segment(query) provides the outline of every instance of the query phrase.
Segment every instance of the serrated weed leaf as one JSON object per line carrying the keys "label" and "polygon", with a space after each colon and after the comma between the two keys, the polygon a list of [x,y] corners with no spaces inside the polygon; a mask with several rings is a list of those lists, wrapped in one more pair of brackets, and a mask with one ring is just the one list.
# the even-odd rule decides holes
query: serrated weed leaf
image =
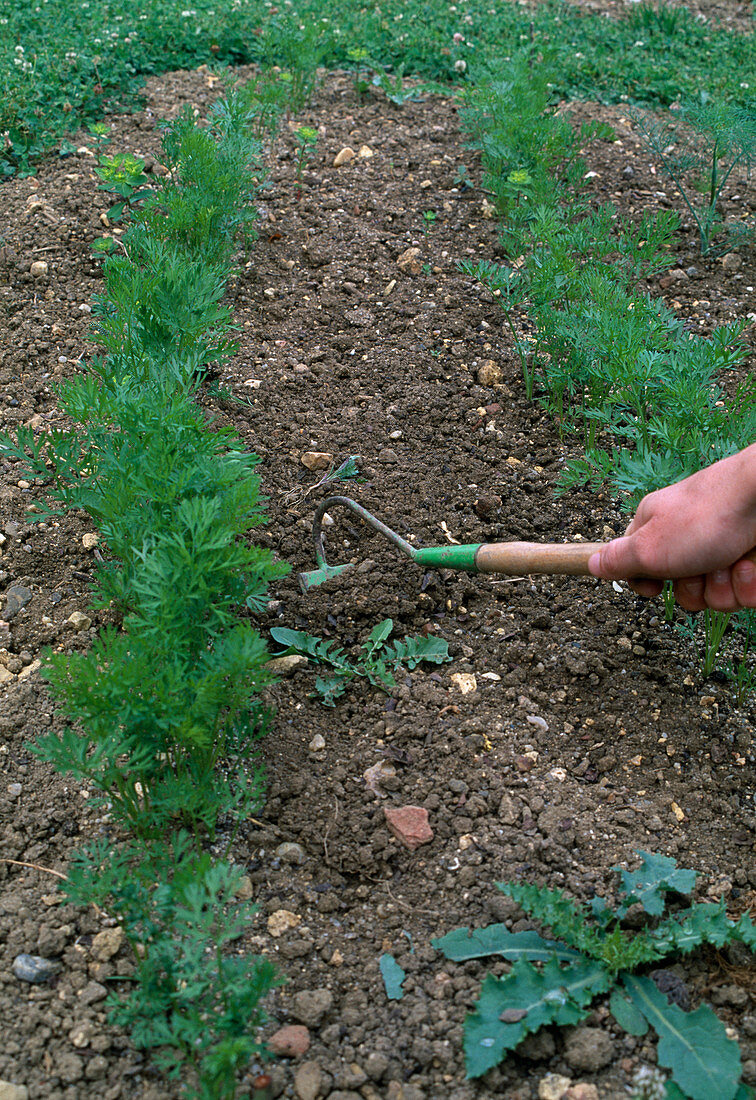
{"label": "serrated weed leaf", "polygon": [[741,1072],[740,1052],[737,1043],[727,1037],[724,1025],[707,1005],[702,1005],[693,1012],[687,1013],[669,1002],[650,979],[629,974],[622,974],[622,984],[633,1004],[655,1030],[659,1038],[657,1053],[659,1063],[671,1071],[674,1081],[691,1100],[734,1100],[738,1091]]}
{"label": "serrated weed leaf", "polygon": [[442,937],[431,941],[434,948],[443,952],[446,958],[455,961],[461,961],[498,955],[512,961],[523,959],[530,961],[547,961],[555,958],[561,962],[569,962],[581,958],[579,953],[554,941],[545,940],[534,931],[511,932],[505,924],[494,924],[481,929],[459,928]]}
{"label": "serrated weed leaf", "polygon": [[331,676],[317,676],[315,683],[316,691],[324,705],[329,706],[334,706],[337,699],[345,693],[347,684],[349,677],[343,675],[341,676],[335,674]]}
{"label": "serrated weed leaf", "polygon": [[448,650],[448,643],[443,639],[431,636],[416,636],[392,643],[393,653],[393,659],[399,664],[413,670],[421,662],[428,662],[438,664],[446,663],[451,659]]}
{"label": "serrated weed leaf", "polygon": [[271,637],[286,648],[279,656],[290,653],[297,653],[322,660],[329,660],[334,656],[335,650],[334,643],[326,642],[305,632],[281,627],[272,627],[270,631]]}
{"label": "serrated weed leaf", "polygon": [[623,889],[626,895],[621,908],[626,912],[631,904],[640,902],[646,913],[652,916],[661,916],[665,907],[665,893],[672,891],[685,895],[689,894],[694,888],[697,876],[696,871],[678,868],[674,859],[660,854],[653,854],[638,850],[637,854],[642,858],[641,866],[637,871],[629,872],[620,867],[612,868],[619,873]]}
{"label": "serrated weed leaf", "polygon": [[529,915],[551,930],[555,936],[566,941],[570,947],[595,957],[601,946],[601,934],[588,923],[588,910],[567,896],[561,889],[551,889],[533,884],[513,883],[496,883],[498,889],[512,898]]}
{"label": "serrated weed leaf", "polygon": [[735,928],[735,933],[736,937],[753,951],[756,951],[756,929],[749,911],[745,911],[736,923]]}
{"label": "serrated weed leaf", "polygon": [[652,939],[660,945],[666,953],[673,951],[688,953],[705,942],[719,948],[736,938],[748,943],[739,933],[738,925],[727,917],[725,903],[721,901],[716,903],[698,903],[683,911],[677,913],[663,921],[649,933]]}
{"label": "serrated weed leaf", "polygon": [[507,976],[499,979],[490,975],[484,980],[475,1010],[466,1020],[464,1044],[468,1077],[478,1077],[501,1061],[506,1051],[514,1049],[526,1035],[550,1024],[573,1025],[586,1016],[593,997],[609,989],[612,979],[608,971],[593,960],[583,959],[564,969],[553,957],[540,970],[524,959],[516,962]]}

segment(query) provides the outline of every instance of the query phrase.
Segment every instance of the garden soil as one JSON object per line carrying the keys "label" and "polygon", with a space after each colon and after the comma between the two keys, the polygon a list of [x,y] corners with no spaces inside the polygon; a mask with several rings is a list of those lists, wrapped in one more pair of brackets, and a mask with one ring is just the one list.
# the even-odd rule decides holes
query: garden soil
{"label": "garden soil", "polygon": [[[319,131],[298,185],[294,137],[286,126],[270,153],[270,181],[260,198],[259,234],[228,292],[239,328],[239,352],[200,395],[208,417],[234,428],[257,454],[270,520],[258,537],[293,568],[272,592],[259,628],[301,628],[352,650],[381,619],[392,618],[396,635],[431,635],[448,641],[451,663],[419,666],[385,693],[359,681],[330,709],[314,696],[316,668],[299,665],[269,692],[277,712],[263,749],[269,781],[267,803],[244,825],[232,851],[260,911],[237,948],[270,956],[287,980],[271,999],[266,1036],[296,1024],[294,1051],[268,1064],[276,1097],[408,1100],[539,1097],[550,1073],[582,1086],[572,1096],[622,1098],[638,1068],[655,1063],[654,1043],[619,1032],[602,1000],[577,1031],[545,1031],[479,1082],[464,1080],[462,1023],[486,972],[504,973],[503,964],[450,964],[430,943],[453,928],[503,921],[516,930],[530,925],[494,884],[510,880],[562,887],[582,901],[616,888],[615,866],[637,867],[639,850],[664,853],[699,872],[698,898],[725,899],[734,917],[756,899],[753,707],[739,706],[724,676],[701,677],[699,652],[665,616],[662,603],[639,600],[625,586],[579,578],[473,576],[414,567],[355,517],[334,508],[327,531],[328,556],[356,567],[304,596],[295,575],[314,566],[310,535],[314,508],[330,491],[347,492],[417,545],[520,539],[564,541],[611,539],[627,520],[608,495],[554,494],[560,471],[579,446],[527,399],[500,306],[457,268],[461,261],[502,255],[475,153],[466,147],[454,103],[431,95],[396,107],[377,92],[359,103],[348,74],[326,75],[310,107],[296,121]],[[72,653],[88,646],[104,619],[87,609],[98,548],[88,516],[76,513],[34,526],[27,521],[38,491],[5,459],[0,464],[0,617],[2,862],[0,866],[0,1079],[26,1087],[33,1100],[154,1099],[178,1095],[123,1034],[109,1026],[103,1002],[109,989],[126,989],[132,965],[108,914],[64,904],[56,888],[74,850],[109,827],[86,790],[37,763],[28,746],[39,733],[62,726],[38,670],[43,646]],[[79,152],[46,161],[36,177],[5,182],[0,213],[0,419],[5,430],[27,423],[40,432],[61,424],[54,387],[87,367],[92,296],[102,290],[101,267],[90,251],[110,202],[93,173],[94,155],[81,134]],[[690,225],[676,239],[672,270],[643,288],[664,298],[696,334],[756,311],[754,248],[720,259],[703,260]],[[654,169],[622,107],[571,106],[577,119],[600,118],[613,125],[617,139],[587,148],[587,192],[629,214],[680,204],[674,190]],[[756,975],[750,954],[705,950],[674,966],[682,1001],[711,1003],[740,1040],[746,1080],[756,1084]],[[190,103],[202,114],[221,89],[210,72],[153,79],[144,113],[114,119],[110,149],[145,154],[149,172],[161,172],[158,122]],[[388,830],[386,811],[408,806],[426,809],[433,838],[413,849]],[[330,455],[334,465],[358,455],[360,481],[327,485],[302,462],[307,451]],[[57,973],[41,985],[18,980],[11,967],[21,952],[53,960]],[[378,968],[386,952],[406,971],[402,1000],[389,1000]],[[733,210],[756,209],[756,190],[742,181],[728,194]],[[335,167],[346,147],[356,155]]]}

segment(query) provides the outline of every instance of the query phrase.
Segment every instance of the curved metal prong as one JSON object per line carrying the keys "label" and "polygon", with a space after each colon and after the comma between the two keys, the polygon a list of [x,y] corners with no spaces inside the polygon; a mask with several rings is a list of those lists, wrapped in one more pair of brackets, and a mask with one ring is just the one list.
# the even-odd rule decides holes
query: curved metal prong
{"label": "curved metal prong", "polygon": [[316,510],[313,520],[313,539],[316,564],[316,569],[299,575],[300,585],[305,592],[353,566],[353,562],[331,567],[326,560],[323,539],[323,518],[327,511],[336,506],[346,508],[391,541],[403,554],[414,560],[417,551],[408,542],[351,498],[340,496],[332,496],[322,501]]}

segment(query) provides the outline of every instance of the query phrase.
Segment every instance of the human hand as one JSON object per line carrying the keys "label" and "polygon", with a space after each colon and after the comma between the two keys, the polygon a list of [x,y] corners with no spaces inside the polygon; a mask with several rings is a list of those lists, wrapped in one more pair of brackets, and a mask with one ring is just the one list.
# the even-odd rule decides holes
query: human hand
{"label": "human hand", "polygon": [[734,611],[744,607],[756,607],[756,553],[749,555],[756,545],[756,444],[718,462],[677,483],[643,497],[623,537],[614,540],[589,560],[590,573],[608,579],[627,579],[635,592],[648,597],[660,594],[665,578],[673,581],[675,599],[688,611],[704,610]]}

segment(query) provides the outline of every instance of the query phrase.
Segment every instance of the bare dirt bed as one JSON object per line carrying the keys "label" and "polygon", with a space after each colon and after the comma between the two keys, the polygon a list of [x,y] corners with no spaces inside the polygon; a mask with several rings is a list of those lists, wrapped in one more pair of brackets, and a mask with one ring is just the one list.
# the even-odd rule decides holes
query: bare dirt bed
{"label": "bare dirt bed", "polygon": [[[480,191],[462,187],[459,168],[480,179],[451,102],[433,97],[398,108],[377,97],[359,105],[347,76],[330,75],[299,122],[319,128],[319,142],[297,193],[291,134],[284,133],[271,154],[271,187],[262,195],[260,235],[230,291],[241,336],[238,355],[217,381],[248,405],[202,395],[208,414],[234,427],[257,454],[271,519],[261,538],[293,566],[261,623],[309,630],[349,647],[389,615],[400,634],[433,633],[448,640],[453,663],[407,674],[391,697],[359,685],[331,710],[312,697],[314,670],[299,671],[273,689],[278,714],[264,748],[270,784],[266,809],[245,827],[235,849],[260,910],[243,946],[272,956],[289,981],[272,999],[269,1034],[285,1023],[307,1026],[310,1049],[273,1066],[275,1095],[400,1100],[536,1097],[540,1079],[553,1071],[597,1085],[600,1098],[622,1097],[637,1067],[654,1062],[653,1045],[619,1033],[604,1006],[594,1011],[579,1055],[561,1033],[545,1033],[481,1082],[464,1082],[461,1026],[486,967],[446,964],[429,940],[456,927],[506,919],[515,929],[528,926],[493,884],[513,878],[564,887],[581,899],[612,890],[612,866],[633,863],[637,848],[666,853],[700,872],[699,897],[725,898],[737,914],[756,897],[753,710],[737,709],[727,683],[701,680],[695,655],[655,604],[593,580],[536,578],[494,579],[417,570],[349,517],[334,511],[329,553],[359,559],[359,567],[305,597],[295,572],[312,567],[309,533],[314,505],[327,493],[300,461],[305,450],[359,456],[364,481],[347,489],[402,534],[419,542],[602,539],[621,531],[624,520],[611,500],[577,492],[555,500],[554,483],[571,445],[525,396],[500,309],[456,269],[462,258],[498,256],[497,232]],[[83,514],[36,526],[26,523],[34,492],[7,461],[0,470],[0,615],[2,856],[0,867],[0,1076],[47,1100],[159,1098],[175,1093],[107,1022],[102,1001],[113,977],[130,973],[130,961],[94,938],[109,920],[60,903],[55,877],[75,849],[104,827],[81,790],[34,761],[27,742],[58,722],[36,664],[44,644],[70,651],[88,645],[100,623],[73,629],[72,612],[86,612],[93,553],[81,542],[92,526]],[[0,418],[3,428],[57,423],[53,385],[86,365],[90,296],[101,288],[100,267],[89,252],[109,199],[96,188],[91,154],[47,161],[36,178],[5,183],[0,218]],[[697,331],[756,310],[754,249],[727,263],[701,260],[691,230],[680,232],[674,274],[652,284]],[[673,191],[654,172],[622,110],[581,103],[578,115],[609,120],[618,138],[588,151],[592,192],[625,212],[674,203]],[[705,997],[739,1033],[747,1080],[756,1083],[756,989],[749,959],[710,952],[690,957],[678,970],[693,1003]],[[169,75],[150,84],[147,111],[114,121],[112,149],[160,155],[155,122],[190,102],[202,111],[219,90],[207,73]],[[384,806],[425,806],[435,838],[413,853],[388,833]],[[11,973],[12,959],[23,951],[60,961],[59,975],[41,986],[22,983]],[[401,1002],[388,1002],[377,964],[388,950],[408,973]],[[370,790],[363,773],[381,761],[392,766],[378,794]],[[476,373],[486,359],[501,369],[501,382],[481,386]],[[409,247],[421,250],[415,268],[396,262]],[[347,145],[358,155],[338,169],[333,158]]]}

